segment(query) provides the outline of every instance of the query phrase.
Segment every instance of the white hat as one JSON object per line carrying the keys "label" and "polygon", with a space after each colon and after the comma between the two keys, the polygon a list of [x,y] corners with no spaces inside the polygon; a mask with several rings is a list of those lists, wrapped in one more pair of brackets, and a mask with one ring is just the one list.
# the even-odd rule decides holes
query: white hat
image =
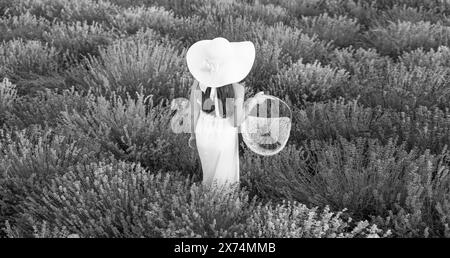
{"label": "white hat", "polygon": [[186,56],[188,69],[193,76],[199,83],[201,90],[205,91],[207,87],[215,88],[241,81],[247,76],[251,69],[255,58],[255,48],[253,43],[249,41],[237,42],[229,42],[226,38],[219,37],[212,40],[202,40],[195,43],[188,49]]}

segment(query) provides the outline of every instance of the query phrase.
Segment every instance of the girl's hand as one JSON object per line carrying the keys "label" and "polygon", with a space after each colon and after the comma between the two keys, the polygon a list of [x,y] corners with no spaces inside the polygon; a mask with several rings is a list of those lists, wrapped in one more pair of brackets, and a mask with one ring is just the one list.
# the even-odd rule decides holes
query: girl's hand
{"label": "girl's hand", "polygon": [[259,92],[254,96],[248,99],[245,104],[246,104],[245,107],[246,111],[250,111],[247,109],[256,102],[256,104],[261,104],[266,100],[262,99],[257,99],[258,96],[260,96],[264,95],[264,92],[262,91],[260,92]]}
{"label": "girl's hand", "polygon": [[[259,96],[264,95],[264,91],[261,91],[257,93],[253,98],[255,99]],[[258,105],[259,104],[265,101],[264,99],[260,100],[256,100],[258,101]]]}

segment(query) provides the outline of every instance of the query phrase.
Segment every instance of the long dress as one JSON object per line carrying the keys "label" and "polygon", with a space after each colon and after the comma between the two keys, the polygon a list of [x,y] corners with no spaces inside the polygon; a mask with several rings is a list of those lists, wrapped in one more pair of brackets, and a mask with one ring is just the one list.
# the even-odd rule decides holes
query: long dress
{"label": "long dress", "polygon": [[[229,119],[220,117],[217,111],[219,109],[215,108],[216,112],[211,115],[201,110],[195,130],[196,136],[196,143],[202,166],[203,176],[203,184],[207,186],[215,185],[220,186],[231,185],[236,186],[239,181],[239,160],[238,137],[238,128],[233,126]],[[217,107],[217,96],[214,100]]]}

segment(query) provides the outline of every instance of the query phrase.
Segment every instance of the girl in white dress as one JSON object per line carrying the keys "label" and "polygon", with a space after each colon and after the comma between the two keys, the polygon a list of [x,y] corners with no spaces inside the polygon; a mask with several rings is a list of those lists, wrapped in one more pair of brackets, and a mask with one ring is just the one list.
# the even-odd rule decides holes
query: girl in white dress
{"label": "girl in white dress", "polygon": [[238,139],[239,127],[244,117],[244,87],[239,82],[247,76],[254,62],[255,50],[252,42],[230,42],[222,37],[217,39],[199,41],[189,48],[187,55],[188,68],[196,80],[191,90],[191,133],[189,144],[192,148],[197,148],[201,160],[203,176],[203,185],[210,186],[215,184],[219,186],[228,185],[236,185],[239,181],[239,152]]}
{"label": "girl in white dress", "polygon": [[[242,119],[243,109],[244,87],[239,84],[235,84],[218,88],[215,94],[213,88],[207,88],[206,93],[194,94],[192,101],[196,107],[197,117],[195,128],[189,143],[192,148],[197,147],[202,165],[203,179],[204,184],[210,186],[214,183],[218,185],[235,184],[239,181],[238,127]],[[238,100],[233,103],[233,98]],[[227,99],[229,100],[227,106]]]}

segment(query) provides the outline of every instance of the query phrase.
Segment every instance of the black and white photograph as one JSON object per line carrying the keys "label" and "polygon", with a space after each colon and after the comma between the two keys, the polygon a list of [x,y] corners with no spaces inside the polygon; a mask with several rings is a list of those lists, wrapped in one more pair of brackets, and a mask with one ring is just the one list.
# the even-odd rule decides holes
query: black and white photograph
{"label": "black and white photograph", "polygon": [[78,239],[145,238],[156,249],[170,255],[213,255],[267,256],[285,253],[308,239],[348,238],[414,239],[450,237],[450,0],[0,0],[0,245],[8,239],[58,238],[68,242]]}

